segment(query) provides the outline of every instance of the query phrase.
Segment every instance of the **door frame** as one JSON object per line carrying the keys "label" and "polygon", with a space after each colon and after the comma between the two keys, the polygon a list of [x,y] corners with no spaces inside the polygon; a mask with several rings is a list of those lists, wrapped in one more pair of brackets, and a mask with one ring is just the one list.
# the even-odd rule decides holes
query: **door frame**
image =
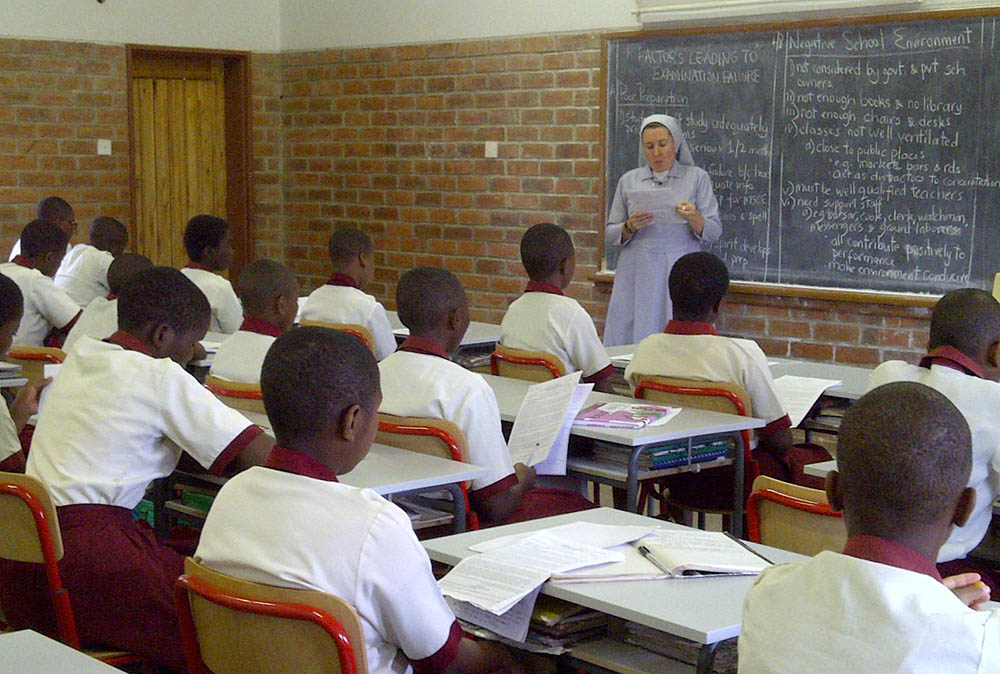
{"label": "door frame", "polygon": [[129,179],[132,241],[136,241],[137,225],[135,172],[136,166],[134,111],[132,87],[134,81],[133,58],[145,56],[191,56],[223,59],[223,70],[226,172],[226,220],[231,230],[234,249],[234,258],[228,274],[231,279],[237,279],[241,269],[255,258],[253,232],[251,225],[253,214],[252,183],[252,117],[250,52],[126,44],[126,53],[129,147]]}

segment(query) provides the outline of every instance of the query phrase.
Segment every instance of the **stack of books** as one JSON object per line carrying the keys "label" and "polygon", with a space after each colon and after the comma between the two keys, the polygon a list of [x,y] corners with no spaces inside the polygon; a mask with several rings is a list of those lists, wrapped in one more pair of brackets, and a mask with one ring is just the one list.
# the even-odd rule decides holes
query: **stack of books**
{"label": "stack of books", "polygon": [[[700,644],[629,621],[625,621],[625,629],[624,640],[628,643],[675,660],[697,666]],[[712,671],[716,674],[737,674],[737,638],[721,641],[717,648]]]}
{"label": "stack of books", "polygon": [[[639,470],[659,470],[692,464],[713,461],[730,455],[735,444],[734,439],[728,435],[702,439],[692,443],[689,451],[687,440],[675,441],[658,446],[639,455]],[[593,458],[613,464],[625,466],[629,458],[629,453],[618,446],[599,444],[594,447]]]}
{"label": "stack of books", "polygon": [[601,636],[606,632],[609,617],[605,614],[541,594],[537,599],[533,610],[527,640],[553,647],[568,648],[584,641]]}

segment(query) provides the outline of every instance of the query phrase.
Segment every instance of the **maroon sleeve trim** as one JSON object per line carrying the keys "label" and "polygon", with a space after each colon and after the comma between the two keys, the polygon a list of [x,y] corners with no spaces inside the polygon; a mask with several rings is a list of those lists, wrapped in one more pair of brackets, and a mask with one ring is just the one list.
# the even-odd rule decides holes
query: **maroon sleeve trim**
{"label": "maroon sleeve trim", "polygon": [[23,450],[19,450],[2,461],[0,461],[0,471],[14,473],[24,473],[26,464],[26,460]]}
{"label": "maroon sleeve trim", "polygon": [[483,500],[504,492],[516,486],[519,482],[516,473],[504,477],[498,481],[487,486],[469,493],[470,500]]}
{"label": "maroon sleeve trim", "polygon": [[412,669],[418,674],[430,674],[445,670],[457,656],[461,641],[465,635],[457,619],[451,625],[448,637],[444,645],[433,654],[419,660],[411,660]]}
{"label": "maroon sleeve trim", "polygon": [[56,329],[55,331],[60,333],[67,334],[80,318],[82,314],[82,310],[80,310],[68,323],[63,326]]}
{"label": "maroon sleeve trim", "polygon": [[765,426],[757,431],[760,437],[766,437],[785,429],[791,428],[792,424],[789,416],[787,414],[769,423]]}
{"label": "maroon sleeve trim", "polygon": [[222,451],[214,461],[209,469],[210,473],[217,476],[221,476],[227,467],[236,456],[241,452],[254,440],[264,432],[258,425],[250,425],[231,441],[227,447]]}
{"label": "maroon sleeve trim", "polygon": [[592,383],[596,384],[601,382],[614,373],[615,369],[613,365],[610,362],[607,366],[595,373],[582,378],[582,383]]}

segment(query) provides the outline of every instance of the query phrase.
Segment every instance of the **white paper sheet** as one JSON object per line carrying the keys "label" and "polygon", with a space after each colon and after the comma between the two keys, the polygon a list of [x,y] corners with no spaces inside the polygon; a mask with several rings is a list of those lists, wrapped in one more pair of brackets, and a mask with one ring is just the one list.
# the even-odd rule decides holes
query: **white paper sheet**
{"label": "white paper sheet", "polygon": [[[546,530],[549,535],[572,544],[580,544],[600,548],[609,548],[632,542],[650,534],[656,530],[658,526],[632,525],[609,525],[586,522],[573,522],[568,524],[553,527]],[[535,531],[499,537],[472,546],[468,549],[480,552],[486,552],[507,547],[533,535]]]}
{"label": "white paper sheet", "polygon": [[45,364],[43,367],[43,377],[48,378],[54,378],[58,373],[61,367],[61,363],[56,364]]}
{"label": "white paper sheet", "polygon": [[628,354],[624,354],[610,357],[610,361],[614,366],[624,368],[628,366],[632,359],[634,354],[629,352]]}
{"label": "white paper sheet", "polygon": [[644,211],[654,215],[651,225],[669,225],[686,224],[686,221],[676,214],[676,208],[679,202],[674,198],[670,198],[671,190],[651,189],[653,190],[643,190],[629,191],[627,195],[629,212]]}
{"label": "white paper sheet", "polygon": [[[532,466],[544,460],[551,452],[560,450],[556,444],[581,377],[581,372],[577,371],[568,375],[529,386],[520,406],[509,437],[508,448],[513,462]],[[565,455],[565,443],[561,449]],[[564,436],[568,441],[568,433]]]}
{"label": "white paper sheet", "polygon": [[547,457],[533,465],[537,475],[555,475],[562,476],[566,475],[568,446],[569,438],[574,419],[587,400],[594,387],[593,383],[577,384],[574,391],[558,434]]}
{"label": "white paper sheet", "polygon": [[774,380],[779,400],[786,412],[790,416],[793,427],[797,427],[805,417],[825,390],[843,383],[839,380],[832,380],[785,375]]}
{"label": "white paper sheet", "polygon": [[216,341],[202,340],[200,343],[205,350],[207,354],[212,354],[216,353],[221,345],[221,341]]}
{"label": "white paper sheet", "polygon": [[534,604],[541,587],[539,586],[504,613],[499,616],[479,608],[468,602],[460,601],[446,596],[446,601],[456,617],[475,624],[516,642],[523,642],[527,636]]}

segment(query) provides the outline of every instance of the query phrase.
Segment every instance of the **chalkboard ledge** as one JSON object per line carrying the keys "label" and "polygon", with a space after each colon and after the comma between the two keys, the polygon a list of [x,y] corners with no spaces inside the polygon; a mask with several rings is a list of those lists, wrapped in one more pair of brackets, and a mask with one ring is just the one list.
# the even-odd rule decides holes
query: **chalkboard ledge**
{"label": "chalkboard ledge", "polygon": [[[940,295],[841,289],[828,287],[819,287],[739,281],[733,281],[730,286],[730,292],[757,295],[799,297],[814,299],[900,306],[933,307],[940,298]],[[601,290],[609,291],[614,279],[614,271],[599,271],[588,276],[588,280],[592,281]]]}

